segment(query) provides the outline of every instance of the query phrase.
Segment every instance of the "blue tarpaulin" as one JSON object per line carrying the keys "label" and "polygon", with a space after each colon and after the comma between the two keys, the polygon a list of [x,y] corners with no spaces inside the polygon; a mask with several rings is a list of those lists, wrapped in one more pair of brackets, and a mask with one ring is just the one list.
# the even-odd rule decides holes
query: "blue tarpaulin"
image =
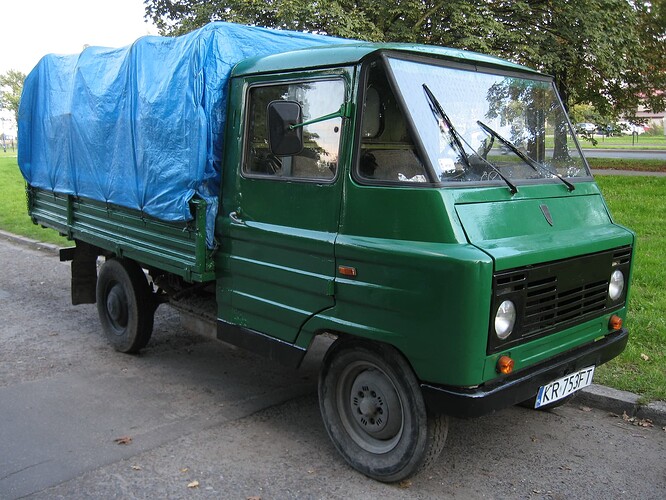
{"label": "blue tarpaulin", "polygon": [[290,31],[282,31],[217,22],[180,37],[144,36],[130,46],[116,49],[96,47],[86,48],[80,55],[46,55],[26,78],[19,108],[19,164],[22,174],[30,185],[60,193],[85,197],[141,211],[149,216],[168,221],[186,221],[192,219],[188,202],[194,195],[205,199],[208,205],[207,240],[209,246],[213,245],[213,231],[220,185],[220,169],[226,120],[228,81],[231,70],[236,63],[249,57],[267,55],[319,45],[346,42],[341,39]]}

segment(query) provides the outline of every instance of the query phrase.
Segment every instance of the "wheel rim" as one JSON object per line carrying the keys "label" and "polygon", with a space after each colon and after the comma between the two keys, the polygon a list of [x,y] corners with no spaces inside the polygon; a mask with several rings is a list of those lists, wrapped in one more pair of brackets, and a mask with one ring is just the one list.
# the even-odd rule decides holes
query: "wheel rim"
{"label": "wheel rim", "polygon": [[399,394],[391,380],[383,370],[371,363],[361,361],[349,364],[342,373],[338,383],[336,397],[338,413],[344,428],[357,445],[369,452],[377,454],[387,453],[396,447],[402,435],[404,426],[404,415],[402,403]]}
{"label": "wheel rim", "polygon": [[106,314],[111,326],[117,335],[122,335],[127,326],[128,322],[128,300],[124,289],[121,284],[115,282],[109,286],[106,301]]}

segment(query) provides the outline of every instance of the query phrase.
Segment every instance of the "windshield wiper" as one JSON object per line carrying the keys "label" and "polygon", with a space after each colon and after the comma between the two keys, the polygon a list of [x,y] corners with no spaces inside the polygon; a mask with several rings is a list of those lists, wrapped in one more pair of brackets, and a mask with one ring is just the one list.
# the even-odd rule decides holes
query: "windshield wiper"
{"label": "windshield wiper", "polygon": [[528,156],[515,145],[496,131],[481,121],[477,121],[477,124],[484,130],[496,138],[506,146],[528,165],[536,171],[541,170],[552,176],[557,178],[566,185],[569,191],[575,190],[575,186],[558,173],[551,170],[541,163],[534,160]]}
{"label": "windshield wiper", "polygon": [[[458,133],[450,119],[443,109],[441,105],[425,82],[422,86],[428,99],[433,114],[439,117],[445,123],[448,128],[455,145],[458,149],[464,162],[468,169],[472,169],[469,160],[469,158],[465,151],[462,141],[464,140]],[[500,171],[497,167],[488,162],[486,162],[499,176],[508,186],[511,194],[517,193],[517,189],[515,185],[508,180]]]}

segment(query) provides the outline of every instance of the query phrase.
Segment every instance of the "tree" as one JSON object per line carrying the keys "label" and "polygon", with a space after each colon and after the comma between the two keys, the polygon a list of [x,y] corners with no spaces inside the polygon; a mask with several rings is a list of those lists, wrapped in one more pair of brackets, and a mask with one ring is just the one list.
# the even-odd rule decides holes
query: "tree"
{"label": "tree", "polygon": [[4,74],[0,76],[0,109],[7,109],[13,112],[17,123],[18,123],[18,112],[19,104],[24,82],[26,75],[19,71],[10,69]]}
{"label": "tree", "polygon": [[633,116],[640,102],[657,112],[666,108],[666,57],[666,0],[397,0],[393,3],[382,0],[196,0],[145,0],[146,16],[156,23],[162,34],[173,35],[187,32],[215,19],[276,28],[301,30],[372,41],[394,41],[436,44],[497,55],[553,75],[566,107],[579,103],[590,103],[603,115],[613,117],[620,115]]}

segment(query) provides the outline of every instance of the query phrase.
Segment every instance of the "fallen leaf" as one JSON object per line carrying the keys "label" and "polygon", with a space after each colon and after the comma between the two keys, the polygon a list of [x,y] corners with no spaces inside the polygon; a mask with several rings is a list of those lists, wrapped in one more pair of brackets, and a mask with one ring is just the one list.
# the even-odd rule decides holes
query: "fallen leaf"
{"label": "fallen leaf", "polygon": [[195,480],[189,483],[188,483],[187,487],[190,488],[198,488],[200,484],[199,481]]}
{"label": "fallen leaf", "polygon": [[640,419],[636,417],[629,417],[625,411],[622,416],[624,421],[633,425],[636,426],[649,428],[654,426],[653,422],[649,419]]}
{"label": "fallen leaf", "polygon": [[261,497],[259,496],[249,496],[251,497],[247,497],[246,500],[261,500]]}
{"label": "fallen leaf", "polygon": [[133,470],[138,471],[142,470],[142,467],[138,465],[132,465],[131,468]]}
{"label": "fallen leaf", "polygon": [[183,468],[179,471],[182,473],[185,473],[189,471],[189,468],[187,467]]}
{"label": "fallen leaf", "polygon": [[398,487],[404,489],[410,488],[412,485],[412,481],[407,479],[406,479],[399,482]]}
{"label": "fallen leaf", "polygon": [[585,406],[581,406],[579,409],[584,412],[590,412],[593,410],[589,407]]}
{"label": "fallen leaf", "polygon": [[535,436],[531,436],[531,438],[530,438],[532,442],[537,442],[538,440],[539,439]]}
{"label": "fallen leaf", "polygon": [[645,361],[649,361],[650,357],[643,353],[641,353],[640,357]]}
{"label": "fallen leaf", "polygon": [[128,436],[124,436],[119,438],[114,439],[114,442],[118,444],[119,445],[127,445],[131,443],[132,441],[132,437]]}

